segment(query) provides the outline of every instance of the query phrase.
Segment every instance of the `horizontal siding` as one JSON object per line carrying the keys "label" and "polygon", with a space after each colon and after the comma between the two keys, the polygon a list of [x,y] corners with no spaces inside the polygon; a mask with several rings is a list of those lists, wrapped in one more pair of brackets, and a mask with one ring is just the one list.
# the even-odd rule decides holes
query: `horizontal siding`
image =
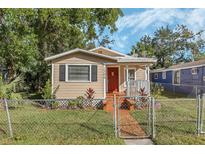
{"label": "horizontal siding", "polygon": [[[102,62],[110,62],[110,60],[107,60],[92,56],[88,55],[90,56],[80,53],[82,54],[74,54],[58,59],[57,60],[53,62],[54,66],[54,73],[53,90],[54,90],[59,86],[58,90],[56,92],[56,97],[59,98],[75,98],[79,96],[84,96],[85,94],[86,89],[91,88],[93,88],[95,92],[95,98],[102,98],[104,97],[104,93],[103,74],[103,66]],[[98,69],[97,82],[65,82],[59,81],[59,65],[61,64],[94,64],[98,66]]]}
{"label": "horizontal siding", "polygon": [[[151,80],[152,82],[156,82],[163,83],[172,84],[172,71],[166,71],[166,77],[164,80],[162,77],[162,72],[151,73]],[[158,74],[158,79],[155,79],[154,76],[156,74]]]}

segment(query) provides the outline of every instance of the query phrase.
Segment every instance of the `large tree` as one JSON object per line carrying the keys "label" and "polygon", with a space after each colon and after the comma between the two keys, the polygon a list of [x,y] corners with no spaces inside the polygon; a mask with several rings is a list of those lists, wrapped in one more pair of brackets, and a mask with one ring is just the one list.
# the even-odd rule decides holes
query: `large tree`
{"label": "large tree", "polygon": [[147,35],[143,36],[140,40],[140,41],[136,43],[136,45],[132,47],[131,55],[132,54],[137,54],[141,56],[149,57],[153,57],[153,56],[157,58],[157,63],[155,66],[156,68],[167,67],[173,64],[176,64],[180,62],[189,61],[194,60],[202,54],[204,48],[205,42],[200,35],[204,32],[202,31],[195,33],[193,32],[185,26],[183,25],[178,25],[173,29],[168,26],[157,29],[152,37]]}
{"label": "large tree", "polygon": [[[117,30],[115,23],[119,17],[123,15],[121,9],[0,9],[0,59],[3,64],[10,69],[10,78],[16,77],[15,76],[20,73],[24,72],[28,83],[31,83],[32,89],[40,89],[47,79],[49,75],[49,69],[47,64],[45,63],[44,58],[51,55],[63,52],[70,49],[77,48],[91,48],[99,45],[108,46],[112,41],[108,36]],[[106,31],[106,34],[103,32]]]}

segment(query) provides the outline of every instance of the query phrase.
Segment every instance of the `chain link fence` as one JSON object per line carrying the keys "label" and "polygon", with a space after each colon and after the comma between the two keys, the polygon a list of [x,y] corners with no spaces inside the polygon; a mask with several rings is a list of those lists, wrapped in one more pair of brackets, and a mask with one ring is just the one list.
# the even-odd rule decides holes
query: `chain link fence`
{"label": "chain link fence", "polygon": [[152,97],[146,96],[140,96],[132,97],[124,96],[119,98],[117,102],[118,108],[118,133],[119,137],[124,138],[150,138],[148,137],[154,138],[155,134],[154,125],[154,120],[155,115],[154,114],[154,107],[153,109],[154,100]]}
{"label": "chain link fence", "polygon": [[[201,97],[205,91],[205,87],[198,85],[175,85],[167,83],[151,83],[151,95],[155,97],[155,110],[156,120],[155,124],[156,132],[156,137],[154,140],[156,144],[205,144],[204,136],[203,135],[203,130],[199,132],[199,127],[203,127],[201,130],[205,129],[202,125],[204,118],[202,118],[204,115],[204,106],[199,107],[200,103],[204,101],[204,97]],[[203,115],[200,119],[199,112]]]}
{"label": "chain link fence", "polygon": [[63,99],[59,100],[55,99],[56,100],[0,100],[0,140],[1,144],[122,144],[121,140],[115,138],[114,129],[113,115],[109,112],[103,111],[104,105],[104,100],[98,99],[94,99],[90,100],[86,99]]}

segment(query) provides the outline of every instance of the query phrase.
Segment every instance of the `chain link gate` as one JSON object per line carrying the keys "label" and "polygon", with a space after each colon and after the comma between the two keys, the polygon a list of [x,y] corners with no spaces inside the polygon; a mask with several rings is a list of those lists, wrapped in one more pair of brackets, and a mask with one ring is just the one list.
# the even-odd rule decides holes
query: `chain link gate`
{"label": "chain link gate", "polygon": [[147,96],[141,96],[129,97],[125,96],[116,98],[116,95],[114,98],[114,107],[115,127],[115,135],[121,138],[154,138],[155,136],[155,127],[154,123],[155,119],[154,104],[154,98]]}

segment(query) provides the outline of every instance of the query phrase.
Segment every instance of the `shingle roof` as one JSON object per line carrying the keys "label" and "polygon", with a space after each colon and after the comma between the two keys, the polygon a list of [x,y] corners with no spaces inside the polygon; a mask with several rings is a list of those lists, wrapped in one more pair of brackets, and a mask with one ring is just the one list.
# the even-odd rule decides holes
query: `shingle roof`
{"label": "shingle roof", "polygon": [[204,65],[205,67],[205,59],[201,59],[201,60],[191,62],[176,64],[177,65],[173,65],[167,68],[164,68],[152,70],[152,72],[156,72],[165,71],[171,70],[182,69],[194,67]]}

